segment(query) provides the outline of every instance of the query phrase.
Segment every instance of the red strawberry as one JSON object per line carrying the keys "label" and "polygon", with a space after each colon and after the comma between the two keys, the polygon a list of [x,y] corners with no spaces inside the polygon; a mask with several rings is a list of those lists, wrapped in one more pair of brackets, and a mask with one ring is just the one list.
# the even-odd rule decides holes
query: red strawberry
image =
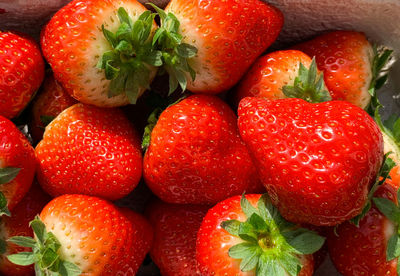
{"label": "red strawberry", "polygon": [[[239,84],[235,98],[235,103],[239,103],[242,98],[249,97],[260,97],[272,100],[290,97],[303,98],[312,101],[330,100],[329,92],[325,88],[322,76],[317,76],[317,71],[315,63],[308,55],[296,50],[287,50],[285,51],[279,51],[270,53],[258,59]],[[309,79],[310,75],[312,75],[313,79]]]}
{"label": "red strawberry", "polygon": [[[4,241],[14,236],[28,236],[33,237],[33,232],[28,223],[33,220],[37,214],[39,214],[43,208],[51,199],[49,196],[42,191],[39,185],[35,183],[24,198],[13,210],[11,217],[3,217],[0,221],[0,227],[1,239]],[[12,263],[6,258],[9,255],[29,250],[28,248],[19,246],[9,242],[4,245],[6,245],[5,252],[1,252],[0,259],[0,272],[6,276],[21,276],[34,275],[34,266],[19,266]]]}
{"label": "red strawberry", "polygon": [[38,46],[32,39],[13,33],[0,31],[0,115],[9,118],[16,117],[25,107],[29,102],[33,95],[39,87],[44,77],[44,63]]}
{"label": "red strawberry", "polygon": [[130,193],[137,185],[141,177],[142,167],[142,160],[140,144],[140,140],[135,130],[119,109],[104,109],[82,104],[77,104],[65,110],[47,126],[43,139],[36,147],[37,156],[40,164],[38,170],[38,179],[43,188],[52,196],[75,193],[93,195],[112,200],[118,199]]}
{"label": "red strawberry", "polygon": [[333,100],[343,100],[348,101],[362,108],[366,108],[369,104],[371,99],[371,90],[376,86],[379,72],[389,56],[384,56],[382,60],[377,64],[378,59],[382,59],[374,50],[363,33],[351,31],[335,31],[320,36],[310,41],[295,46],[295,48],[302,51],[312,57],[315,56],[319,70],[323,71],[326,85],[329,90]]}
{"label": "red strawberry", "polygon": [[135,275],[135,274],[151,246],[152,240],[152,230],[149,224],[143,217],[128,210],[120,210],[112,204],[99,198],[82,195],[65,195],[54,199],[43,209],[39,217],[30,222],[35,234],[35,240],[21,237],[13,237],[10,241],[22,245],[30,245],[33,249],[33,253],[22,259],[15,255],[8,256],[11,261],[23,265],[28,265],[35,262],[35,268],[46,275],[67,270],[70,274],[65,273],[60,275]]}
{"label": "red strawberry", "polygon": [[172,276],[176,275],[185,276],[201,275],[197,269],[196,252],[196,243],[197,233],[201,223],[208,209],[208,206],[192,205],[180,205],[170,204],[159,201],[154,201],[147,209],[146,213],[148,218],[154,229],[154,242],[150,254],[152,259],[160,269],[162,275],[167,276]]}
{"label": "red strawberry", "polygon": [[235,85],[255,60],[261,54],[275,41],[283,25],[283,15],[279,10],[260,0],[213,0],[201,1],[171,0],[164,12],[158,9],[161,19],[161,27],[154,36],[158,38],[158,43],[163,54],[164,67],[170,75],[170,84],[174,89],[179,83],[184,90],[186,85],[189,90],[196,93],[216,94],[227,90]]}
{"label": "red strawberry", "polygon": [[28,191],[33,181],[36,167],[36,158],[34,150],[26,138],[13,123],[0,115],[0,214],[8,213],[7,206],[11,210],[19,203]]}
{"label": "red strawberry", "polygon": [[270,101],[258,98],[246,98],[241,101],[239,108],[239,127],[242,137],[254,158],[261,180],[271,196],[273,202],[285,218],[293,222],[317,225],[335,225],[358,215],[366,204],[368,192],[375,180],[383,159],[383,139],[379,128],[373,120],[364,110],[347,102],[335,101],[316,104],[311,104],[299,99],[285,99]]}
{"label": "red strawberry", "polygon": [[153,51],[151,44],[152,33],[156,26],[153,15],[136,0],[90,0],[86,1],[74,0],[56,13],[42,32],[41,42],[44,55],[54,71],[54,76],[74,98],[84,103],[105,107],[111,107],[125,105],[136,102],[136,99],[148,88],[157,70],[152,66],[161,62],[158,51]]}
{"label": "red strawberry", "polygon": [[297,226],[284,220],[272,204],[267,196],[252,194],[245,197],[236,196],[222,201],[208,211],[200,227],[197,238],[197,258],[202,276],[215,275],[298,275],[304,276],[313,274],[314,263],[312,254],[323,245],[324,239],[313,232]]}
{"label": "red strawberry", "polygon": [[[379,187],[374,196],[380,199],[373,198],[375,203],[366,215],[361,220],[358,227],[348,222],[343,223],[336,228],[336,235],[333,229],[327,239],[330,256],[333,262],[340,273],[345,276],[362,275],[390,275],[397,276],[398,254],[394,253],[393,250],[399,251],[396,243],[398,240],[398,233],[399,217],[400,211],[398,205],[398,197],[397,190],[400,186],[400,182],[397,183],[387,180],[383,185]],[[392,216],[387,217],[379,211],[382,207],[387,210],[393,210]],[[387,204],[388,200],[392,204]],[[394,216],[395,220],[391,221]]]}
{"label": "red strawberry", "polygon": [[151,134],[150,145],[144,157],[144,177],[147,184],[153,192],[164,201],[172,203],[197,204],[208,204],[215,203],[232,195],[240,194],[250,185],[254,185],[258,180],[246,146],[240,139],[239,133],[236,123],[237,118],[229,106],[217,97],[202,95],[195,95],[187,98],[163,111]]}
{"label": "red strawberry", "polygon": [[44,129],[47,125],[52,120],[60,113],[65,109],[74,104],[78,102],[69,96],[69,95],[53,77],[52,73],[48,73],[45,80],[42,88],[39,95],[35,99],[32,105],[30,127],[30,132],[32,136],[35,141],[40,141],[43,136]]}

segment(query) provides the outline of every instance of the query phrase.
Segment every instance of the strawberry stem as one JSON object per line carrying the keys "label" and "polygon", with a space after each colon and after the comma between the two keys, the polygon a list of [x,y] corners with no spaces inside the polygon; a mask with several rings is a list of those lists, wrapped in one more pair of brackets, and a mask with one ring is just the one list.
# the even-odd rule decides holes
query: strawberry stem
{"label": "strawberry stem", "polygon": [[278,211],[272,204],[267,193],[260,198],[257,204],[257,208],[251,205],[243,194],[241,201],[241,207],[247,218],[246,221],[231,220],[222,222],[220,226],[229,233],[242,239],[244,241],[233,246],[229,250],[229,256],[234,259],[241,259],[240,268],[243,272],[255,270],[255,275],[288,275],[295,276],[300,272],[302,265],[300,259],[300,255],[312,254],[321,248],[325,239],[314,232],[297,226],[287,221],[280,215]]}
{"label": "strawberry stem", "polygon": [[106,79],[111,80],[109,88],[109,97],[113,97],[125,93],[128,97],[130,103],[135,104],[140,93],[140,89],[148,89],[150,85],[151,79],[150,75],[151,73],[150,68],[153,66],[157,67],[162,65],[161,52],[152,47],[151,38],[152,29],[155,15],[148,11],[143,12],[135,23],[132,21],[125,9],[121,7],[118,10],[118,16],[121,23],[116,33],[113,33],[102,26],[102,31],[112,50],[105,52],[99,61],[97,67],[105,70],[105,75]]}
{"label": "strawberry stem", "polygon": [[316,61],[314,57],[310,66],[308,69],[300,62],[299,75],[295,78],[293,86],[287,85],[282,88],[284,95],[290,98],[299,98],[307,101],[311,103],[318,103],[332,100],[329,91],[326,89],[324,81],[323,73],[318,73]]}
{"label": "strawberry stem", "polygon": [[162,52],[163,67],[169,75],[169,95],[173,93],[178,87],[178,84],[185,92],[187,84],[187,75],[188,73],[193,81],[196,79],[196,73],[189,63],[189,60],[197,55],[198,49],[192,45],[183,42],[183,37],[179,32],[180,23],[174,14],[168,13],[151,3],[149,3],[156,11],[161,20],[161,25],[153,37],[153,45]]}

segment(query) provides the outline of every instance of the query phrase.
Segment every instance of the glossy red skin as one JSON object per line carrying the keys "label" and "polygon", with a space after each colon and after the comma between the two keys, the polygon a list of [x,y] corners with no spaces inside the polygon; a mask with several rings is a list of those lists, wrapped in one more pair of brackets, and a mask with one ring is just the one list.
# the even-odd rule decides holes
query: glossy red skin
{"label": "glossy red skin", "polygon": [[31,117],[31,121],[29,122],[30,132],[34,141],[39,142],[43,137],[43,135],[45,126],[41,120],[41,116],[50,116],[55,118],[59,114],[64,110],[69,107],[77,103],[77,101],[70,96],[61,86],[54,78],[53,73],[47,73],[46,77],[40,92],[35,98],[32,104]]}
{"label": "glossy red skin", "polygon": [[[224,221],[235,219],[241,221],[245,221],[246,217],[241,208],[240,203],[241,196],[236,196],[227,199],[219,203],[208,211],[201,224],[197,237],[196,256],[202,276],[221,275],[251,276],[256,275],[255,271],[243,272],[240,269],[240,260],[234,259],[229,257],[228,252],[229,248],[236,244],[243,242],[240,238],[233,236],[219,226]],[[302,258],[303,267],[298,276],[312,276],[314,269],[314,263],[312,255],[303,255]],[[256,207],[261,194],[249,194],[245,196],[251,204]]]}
{"label": "glossy red skin", "polygon": [[151,203],[146,211],[146,215],[154,228],[155,234],[153,246],[150,252],[151,257],[160,270],[162,276],[173,276],[177,275],[184,276],[188,276],[201,275],[197,268],[196,253],[196,240],[198,230],[203,219],[209,208],[207,206],[195,205],[181,205],[165,203],[158,200]]}
{"label": "glossy red skin", "polygon": [[[395,231],[395,226],[373,205],[371,209],[360,222],[359,227],[357,227],[347,221],[336,228],[337,236],[330,230],[327,241],[330,255],[333,262],[340,273],[345,276],[374,275],[388,275],[397,276],[397,259],[390,261],[386,261],[387,242],[390,237]],[[397,190],[400,186],[400,182],[396,183],[388,179],[386,183],[377,190],[374,196],[386,198],[396,202],[397,200]]]}
{"label": "glossy red skin", "polygon": [[140,215],[126,209],[119,209],[111,203],[96,197],[74,194],[76,195],[65,195],[55,198],[42,210],[40,217],[46,226],[46,230],[52,232],[59,241],[61,245],[59,252],[63,254],[64,260],[72,262],[78,265],[84,275],[125,275],[130,276],[135,275],[140,265],[151,246],[151,240],[143,240],[152,238],[152,229],[148,222]]}
{"label": "glossy red skin", "polygon": [[348,101],[360,107],[365,108],[369,102],[370,96],[367,91],[371,81],[372,73],[371,68],[372,52],[372,48],[364,34],[352,31],[335,31],[319,36],[312,40],[303,43],[294,47],[295,48],[306,53],[311,57],[316,57],[317,66],[319,70],[323,71],[325,84],[329,90],[333,100],[343,100]]}
{"label": "glossy red skin", "polygon": [[270,53],[257,59],[250,69],[239,83],[235,96],[235,103],[238,105],[241,99],[248,97],[260,97],[272,100],[286,98],[282,90],[283,87],[287,85],[293,85],[295,79],[298,75],[299,68],[301,63],[307,68],[311,66],[312,59],[307,55],[302,52],[295,50],[285,50]]}
{"label": "glossy red skin", "polygon": [[44,62],[38,45],[32,39],[9,32],[0,32],[0,115],[9,118],[14,118],[23,110],[39,87],[44,77]]}
{"label": "glossy red skin", "polygon": [[381,165],[383,157],[383,139],[379,128],[373,120],[364,110],[347,102],[334,101],[317,104],[311,104],[299,99],[286,99],[271,101],[258,98],[246,98],[241,101],[238,112],[239,116],[238,123],[242,138],[247,145],[253,157],[261,179],[271,197],[273,204],[277,206],[283,217],[292,222],[310,224],[320,226],[336,225],[359,214],[366,202],[369,189]]}
{"label": "glossy red skin", "polygon": [[142,167],[142,161],[140,139],[132,125],[119,109],[104,109],[82,104],[76,104],[63,112],[47,126],[43,140],[36,146],[36,151],[39,162],[38,173],[39,182],[46,192],[55,197],[64,194],[78,193],[96,196],[111,200],[116,200],[130,193],[137,185],[141,177]]}
{"label": "glossy red skin", "polygon": [[166,202],[184,204],[212,204],[233,195],[241,194],[249,186],[258,181],[258,177],[245,144],[241,141],[236,123],[237,118],[229,106],[217,97],[204,95],[195,95],[187,98],[163,111],[151,134],[151,141],[144,158],[144,179],[153,193]]}
{"label": "glossy red skin", "polygon": [[[131,16],[133,20],[148,9],[136,0],[73,0],[56,12],[48,23],[41,32],[41,46],[43,54],[53,71],[56,79],[70,95],[82,103],[95,105],[101,107],[116,107],[130,104],[128,98],[124,93],[114,97],[108,97],[110,81],[106,79],[104,71],[95,68],[101,56],[107,51],[113,50],[105,38],[101,28],[102,24],[107,29],[115,33],[119,25],[119,20],[117,16],[117,10],[122,6]],[[156,70],[148,68],[152,71],[151,78],[155,76]],[[145,89],[140,89],[140,94],[144,92]],[[153,30],[156,26],[155,21],[153,26]]]}
{"label": "glossy red skin", "polygon": [[0,185],[0,190],[6,198],[8,203],[8,208],[11,210],[19,203],[31,187],[36,169],[37,161],[34,150],[27,139],[11,121],[1,116],[0,117],[0,168],[10,167],[21,168],[18,174],[11,182]]}
{"label": "glossy red skin", "polygon": [[[37,183],[34,183],[29,191],[22,201],[13,209],[11,217],[4,216],[0,221],[0,227],[1,239],[6,240],[14,236],[28,236],[33,237],[33,232],[29,225],[30,222],[40,213],[43,208],[52,198],[43,191]],[[21,252],[25,252],[30,250],[29,248],[21,247],[7,241],[7,250],[5,254],[0,255],[0,272],[5,276],[23,276],[34,275],[34,269],[33,265],[27,266],[19,266],[12,263],[5,256]]]}
{"label": "glossy red skin", "polygon": [[197,73],[195,82],[189,80],[188,89],[193,92],[198,93],[216,94],[227,90],[237,83],[258,56],[262,54],[276,39],[283,25],[283,15],[279,10],[259,0],[171,0],[165,10],[174,13],[181,23],[180,31],[184,37],[184,42],[192,44],[198,48],[198,55],[190,60]]}

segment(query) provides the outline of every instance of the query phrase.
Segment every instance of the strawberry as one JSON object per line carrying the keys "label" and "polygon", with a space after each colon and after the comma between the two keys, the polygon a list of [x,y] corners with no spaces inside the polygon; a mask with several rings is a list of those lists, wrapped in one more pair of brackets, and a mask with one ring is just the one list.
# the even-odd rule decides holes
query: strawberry
{"label": "strawberry", "polygon": [[161,64],[160,53],[151,47],[151,40],[155,27],[154,16],[135,0],[90,0],[86,1],[74,0],[57,12],[43,30],[41,38],[41,42],[44,55],[54,72],[55,77],[72,97],[84,103],[105,107],[113,107],[135,103],[137,99],[148,87],[156,73],[155,66]]}
{"label": "strawberry", "polygon": [[154,242],[150,254],[152,259],[160,269],[162,275],[167,276],[172,276],[176,275],[185,276],[201,275],[197,269],[196,252],[196,243],[197,233],[201,223],[208,209],[208,206],[192,205],[179,205],[166,203],[159,201],[153,201],[146,211],[147,216],[154,229]]}
{"label": "strawberry", "polygon": [[112,200],[116,200],[130,193],[137,185],[141,177],[142,165],[142,159],[139,138],[135,130],[120,110],[116,109],[103,109],[92,106],[86,105],[80,103],[72,106],[65,110],[46,127],[43,140],[36,146],[36,151],[39,162],[38,173],[39,182],[46,192],[55,197],[64,194],[78,193],[96,196]]}
{"label": "strawberry", "polygon": [[283,216],[290,221],[321,226],[335,225],[358,215],[366,204],[370,187],[375,183],[377,174],[383,162],[383,141],[381,131],[371,117],[362,109],[350,103],[342,101],[335,101],[312,104],[300,99],[285,99],[270,101],[258,98],[246,98],[241,101],[238,112],[239,116],[238,124],[242,138],[247,145],[253,157],[261,179],[272,199],[273,204],[277,206]]}
{"label": "strawberry", "polygon": [[329,92],[325,90],[323,76],[317,73],[317,67],[315,61],[305,54],[296,50],[286,50],[282,51],[273,52],[259,58],[254,64],[239,84],[237,90],[235,97],[235,103],[239,103],[242,98],[249,97],[262,97],[271,100],[280,99],[290,97],[302,98],[306,100],[316,102],[330,100]]}
{"label": "strawberry", "polygon": [[197,250],[196,257],[198,261],[200,270],[203,276],[214,275],[297,275],[305,276],[313,274],[313,258],[311,254],[318,250],[323,244],[325,239],[319,236],[314,232],[297,226],[284,220],[277,210],[271,203],[267,195],[250,194],[245,197],[236,196],[222,201],[208,211],[200,227],[197,238]]}
{"label": "strawberry", "polygon": [[[43,208],[51,199],[49,196],[42,191],[38,183],[34,183],[29,191],[22,201],[14,208],[11,217],[3,217],[0,221],[0,225],[1,241],[4,242],[9,238],[19,235],[33,237],[33,231],[29,226],[29,222],[34,219],[36,215],[40,213]],[[28,248],[19,246],[9,242],[5,242],[0,257],[0,272],[5,276],[21,276],[34,275],[34,266],[19,266],[12,263],[7,259],[8,255],[14,254],[28,250]]]}
{"label": "strawberry", "polygon": [[0,107],[0,115],[10,119],[15,117],[26,107],[33,95],[39,87],[44,77],[44,62],[38,45],[32,39],[25,36],[10,32],[0,32]]}
{"label": "strawberry", "polygon": [[30,144],[26,138],[13,123],[0,115],[0,214],[9,214],[8,208],[10,211],[19,203],[28,191],[33,181],[37,163],[34,149]]}
{"label": "strawberry", "polygon": [[151,134],[150,144],[144,158],[144,178],[151,191],[163,200],[170,203],[191,204],[212,204],[232,195],[240,194],[250,185],[254,185],[258,180],[246,146],[241,140],[236,123],[237,118],[229,106],[217,97],[205,95],[193,95],[169,107],[162,112]]}
{"label": "strawberry", "polygon": [[183,90],[187,87],[191,92],[198,93],[216,94],[227,90],[236,84],[258,56],[264,52],[276,39],[283,25],[283,15],[279,10],[260,0],[216,0],[198,1],[172,0],[163,11],[154,6],[161,17],[161,26],[155,34],[156,44],[162,53],[164,69],[169,73],[171,91],[175,90],[179,83]]}
{"label": "strawberry", "polygon": [[314,39],[296,46],[294,48],[302,51],[312,57],[316,58],[318,69],[324,73],[324,80],[333,100],[343,100],[348,101],[362,108],[366,108],[370,104],[371,98],[375,93],[375,87],[380,88],[386,80],[386,76],[382,78],[380,75],[380,71],[390,56],[390,51],[386,51],[383,55],[379,55],[367,40],[365,34],[352,31],[334,31],[317,37]]}
{"label": "strawberry", "polygon": [[327,242],[331,259],[340,273],[345,276],[349,275],[398,275],[398,264],[399,248],[397,244],[399,238],[398,229],[400,210],[398,206],[399,195],[396,191],[400,186],[400,182],[394,182],[388,179],[375,193],[374,203],[371,208],[361,220],[358,227],[348,222],[346,222],[336,227],[335,234],[333,229],[328,236]]}
{"label": "strawberry", "polygon": [[40,92],[33,102],[31,112],[30,130],[33,140],[38,141],[42,139],[45,127],[60,113],[65,109],[74,104],[78,102],[71,97],[69,95],[53,77],[52,73],[47,73],[44,83]]}
{"label": "strawberry", "polygon": [[110,203],[99,198],[82,195],[65,195],[54,199],[41,211],[40,216],[30,223],[35,234],[35,239],[17,236],[9,240],[19,245],[33,248],[33,252],[27,253],[8,256],[10,261],[21,265],[29,265],[35,262],[35,271],[39,271],[45,275],[53,274],[57,272],[61,275],[135,275],[135,274],[151,246],[152,240],[152,230],[150,224],[141,216],[127,209],[121,210]]}

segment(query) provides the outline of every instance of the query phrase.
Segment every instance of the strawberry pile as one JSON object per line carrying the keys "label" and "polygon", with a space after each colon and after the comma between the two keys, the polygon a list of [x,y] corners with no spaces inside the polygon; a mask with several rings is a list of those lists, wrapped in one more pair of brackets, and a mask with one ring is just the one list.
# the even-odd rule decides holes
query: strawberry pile
{"label": "strawberry pile", "polygon": [[261,0],[171,0],[164,10],[152,4],[143,5],[136,0],[73,0],[54,15],[41,32],[40,45],[31,38],[18,32],[0,31],[0,274],[5,275],[149,275],[142,265],[151,259],[162,275],[204,276],[213,275],[302,275],[313,275],[328,251],[333,264],[342,275],[400,275],[400,120],[393,115],[381,120],[378,91],[387,80],[392,51],[372,44],[364,34],[353,30],[332,31],[287,49],[268,51],[283,27],[284,16],[278,9]]}

